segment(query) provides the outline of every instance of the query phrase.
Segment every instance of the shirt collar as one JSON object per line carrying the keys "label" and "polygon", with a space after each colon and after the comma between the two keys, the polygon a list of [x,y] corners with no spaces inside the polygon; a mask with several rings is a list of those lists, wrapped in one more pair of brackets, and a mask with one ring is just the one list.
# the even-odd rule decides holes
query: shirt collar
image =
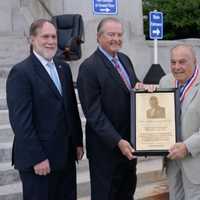
{"label": "shirt collar", "polygon": [[[99,45],[98,46],[99,50],[109,59],[109,61],[113,62],[112,59],[113,61],[113,56],[111,55],[107,52]],[[119,60],[119,59],[117,54],[114,58],[117,60]]]}
{"label": "shirt collar", "polygon": [[53,61],[53,59],[50,61],[49,61],[40,55],[35,51],[33,50],[34,55],[36,56],[41,63],[42,65],[46,67],[49,62],[51,63],[55,63]]}

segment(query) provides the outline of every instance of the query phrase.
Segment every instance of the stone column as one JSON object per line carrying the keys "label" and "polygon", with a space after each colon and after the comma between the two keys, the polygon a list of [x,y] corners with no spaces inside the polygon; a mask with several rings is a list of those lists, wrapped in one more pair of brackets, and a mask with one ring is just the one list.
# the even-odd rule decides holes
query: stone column
{"label": "stone column", "polygon": [[132,12],[134,13],[133,24],[133,26],[135,30],[134,32],[136,36],[143,37],[144,37],[143,24],[143,15],[142,0],[135,0],[133,4],[134,4],[132,8],[133,8]]}
{"label": "stone column", "polygon": [[11,0],[2,0],[4,1],[0,1],[0,25],[1,23],[0,28],[0,33],[4,33],[11,32],[12,30],[12,18],[11,20],[12,14],[11,15],[12,9],[12,7]]}

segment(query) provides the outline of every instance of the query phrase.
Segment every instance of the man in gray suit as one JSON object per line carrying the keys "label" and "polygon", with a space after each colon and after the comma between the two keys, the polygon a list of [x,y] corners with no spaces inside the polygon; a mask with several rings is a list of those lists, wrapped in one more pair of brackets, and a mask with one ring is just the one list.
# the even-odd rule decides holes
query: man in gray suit
{"label": "man in gray suit", "polygon": [[170,148],[168,156],[167,165],[167,173],[169,180],[169,184],[170,200],[196,200],[200,199],[200,75],[198,66],[197,66],[195,53],[192,46],[184,44],[180,44],[171,49],[171,73],[162,78],[160,82],[160,87],[165,88],[178,87],[180,90],[181,112],[181,137],[182,141],[177,143]]}

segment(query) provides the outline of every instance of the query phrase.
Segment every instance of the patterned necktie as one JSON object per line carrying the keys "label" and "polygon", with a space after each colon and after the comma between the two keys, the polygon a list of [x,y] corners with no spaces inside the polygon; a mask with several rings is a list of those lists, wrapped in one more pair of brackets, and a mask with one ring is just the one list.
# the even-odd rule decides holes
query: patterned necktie
{"label": "patterned necktie", "polygon": [[129,80],[127,80],[128,78],[125,74],[125,73],[120,67],[119,62],[118,64],[118,59],[114,58],[113,57],[112,61],[114,64],[114,66],[118,72],[120,76],[124,82],[127,88],[130,89],[131,89],[131,85]]}
{"label": "patterned necktie", "polygon": [[54,64],[55,63],[49,62],[47,64],[48,68],[49,66],[50,76],[58,90],[61,95],[62,95],[62,90],[60,81],[58,75],[56,68]]}

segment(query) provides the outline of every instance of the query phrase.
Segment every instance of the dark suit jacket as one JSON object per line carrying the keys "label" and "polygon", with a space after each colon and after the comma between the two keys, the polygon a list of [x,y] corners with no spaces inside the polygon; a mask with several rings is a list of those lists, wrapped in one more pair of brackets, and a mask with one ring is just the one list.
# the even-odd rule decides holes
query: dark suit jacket
{"label": "dark suit jacket", "polygon": [[[103,161],[107,167],[112,166],[121,154],[118,149],[117,145],[120,139],[123,138],[130,141],[130,93],[125,84],[111,62],[109,61],[101,51],[97,49],[92,55],[81,64],[79,71],[78,79],[77,83],[79,95],[82,107],[87,120],[86,127],[86,141],[87,155],[89,159],[97,159]],[[119,60],[123,65],[129,77],[132,87],[133,87],[138,80],[134,71],[133,66],[129,58],[124,54],[118,53]]]}
{"label": "dark suit jacket", "polygon": [[[63,169],[67,162],[69,150],[74,153],[74,159],[75,157],[75,146],[82,146],[82,135],[81,124],[78,112],[76,99],[73,85],[71,72],[68,64],[58,61],[53,61],[55,62],[62,87],[63,95],[61,96],[53,82],[43,66],[35,56],[36,55],[32,54],[22,62],[14,66],[9,74],[7,81],[7,103],[8,105],[10,122],[15,135],[13,146],[13,162],[16,168],[20,170],[29,169],[34,165],[46,159],[49,159],[51,170],[56,170]],[[69,142],[73,148],[69,149]]]}

